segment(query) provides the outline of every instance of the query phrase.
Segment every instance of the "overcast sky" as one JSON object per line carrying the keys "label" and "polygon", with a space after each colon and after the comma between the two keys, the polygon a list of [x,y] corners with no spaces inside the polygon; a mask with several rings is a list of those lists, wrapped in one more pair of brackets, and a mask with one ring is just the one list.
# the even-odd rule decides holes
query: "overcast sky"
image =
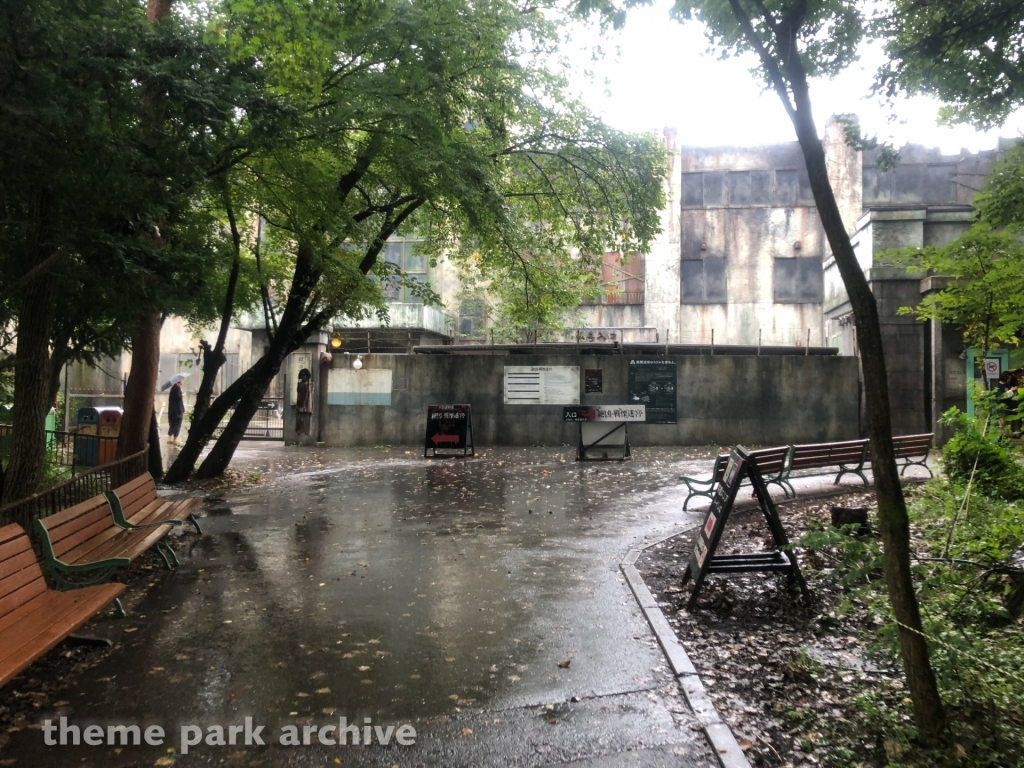
{"label": "overcast sky", "polygon": [[[669,19],[670,2],[658,0],[651,6],[630,10],[624,30],[601,37],[591,26],[574,30],[575,49],[567,49],[573,63],[572,86],[591,108],[613,126],[629,131],[660,131],[667,126],[678,128],[678,144],[704,146],[734,145],[739,146],[794,141],[794,131],[775,93],[763,93],[749,71],[753,59],[721,61],[704,53],[707,45],[699,23],[681,24]],[[892,141],[899,147],[908,141],[941,148],[945,153],[994,148],[997,136],[1014,137],[1024,135],[1024,117],[1019,112],[1000,130],[982,134],[966,126],[940,127],[936,122],[938,103],[923,97],[897,104],[897,121],[889,122],[891,112],[869,93],[872,77],[883,55],[876,49],[864,49],[860,60],[832,81],[815,81],[810,89],[819,130],[830,114],[844,112],[858,113],[866,134]],[[578,50],[581,44],[591,44],[599,40],[605,51],[605,58],[595,63]],[[592,80],[582,74],[588,69],[595,74]]]}

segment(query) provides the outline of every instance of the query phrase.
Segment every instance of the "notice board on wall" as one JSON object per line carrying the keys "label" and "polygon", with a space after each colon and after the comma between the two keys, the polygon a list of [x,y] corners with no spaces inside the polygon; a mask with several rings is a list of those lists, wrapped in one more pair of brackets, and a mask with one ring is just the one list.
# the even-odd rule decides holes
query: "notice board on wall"
{"label": "notice board on wall", "polygon": [[504,366],[504,403],[508,405],[575,405],[580,403],[580,375],[578,366]]}
{"label": "notice board on wall", "polygon": [[629,360],[627,398],[630,405],[644,405],[646,409],[646,423],[675,424],[677,419],[677,393],[676,389],[677,375],[676,361],[656,358],[646,359]]}

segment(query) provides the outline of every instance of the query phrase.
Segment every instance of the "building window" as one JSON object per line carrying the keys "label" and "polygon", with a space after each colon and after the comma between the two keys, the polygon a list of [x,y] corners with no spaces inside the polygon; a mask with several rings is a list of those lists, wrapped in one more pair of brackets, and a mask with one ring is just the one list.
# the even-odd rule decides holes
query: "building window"
{"label": "building window", "polygon": [[392,265],[405,274],[405,282],[395,277],[386,280],[384,286],[385,299],[390,302],[411,303],[422,303],[422,298],[416,295],[414,287],[408,284],[412,280],[429,286],[428,261],[426,256],[419,253],[419,247],[422,241],[418,239],[409,239],[394,237],[388,240],[383,251],[384,261]]}
{"label": "building window", "polygon": [[485,337],[485,315],[483,302],[478,299],[470,299],[461,303],[459,315],[459,335],[466,338],[475,337]]}
{"label": "building window", "polygon": [[727,302],[726,259],[721,257],[709,257],[702,259],[689,259],[681,261],[681,304],[700,304],[723,303]]}
{"label": "building window", "polygon": [[774,263],[774,303],[807,303],[818,304],[822,303],[824,294],[822,261],[820,257],[804,257],[800,258],[775,258]]}
{"label": "building window", "polygon": [[582,303],[586,305],[604,304],[609,305],[642,305],[644,301],[644,260],[642,255],[636,252],[630,252],[624,256],[618,252],[605,253],[602,262],[602,273],[601,280],[604,291],[597,298],[585,298]]}

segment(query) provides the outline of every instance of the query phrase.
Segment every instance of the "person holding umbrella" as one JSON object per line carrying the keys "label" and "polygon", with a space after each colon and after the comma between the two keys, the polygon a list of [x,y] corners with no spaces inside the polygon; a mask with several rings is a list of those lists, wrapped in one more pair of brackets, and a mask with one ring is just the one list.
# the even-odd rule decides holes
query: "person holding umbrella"
{"label": "person holding umbrella", "polygon": [[181,383],[187,376],[187,374],[175,374],[161,389],[171,388],[168,394],[168,421],[169,425],[168,438],[168,443],[177,444],[180,430],[185,412],[184,398]]}

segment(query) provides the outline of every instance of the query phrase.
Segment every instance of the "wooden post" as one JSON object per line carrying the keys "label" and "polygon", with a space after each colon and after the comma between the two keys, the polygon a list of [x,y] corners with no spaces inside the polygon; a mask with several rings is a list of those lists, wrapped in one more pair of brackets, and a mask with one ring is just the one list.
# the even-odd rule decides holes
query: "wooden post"
{"label": "wooden post", "polygon": [[811,330],[809,327],[807,330],[807,341],[805,351],[805,356],[809,355],[810,340],[811,334]]}
{"label": "wooden post", "polygon": [[714,330],[712,327],[711,332],[711,351],[710,353],[713,357],[714,353]]}
{"label": "wooden post", "polygon": [[758,345],[757,350],[757,355],[759,356],[761,355],[762,337],[762,329],[759,327]]}

